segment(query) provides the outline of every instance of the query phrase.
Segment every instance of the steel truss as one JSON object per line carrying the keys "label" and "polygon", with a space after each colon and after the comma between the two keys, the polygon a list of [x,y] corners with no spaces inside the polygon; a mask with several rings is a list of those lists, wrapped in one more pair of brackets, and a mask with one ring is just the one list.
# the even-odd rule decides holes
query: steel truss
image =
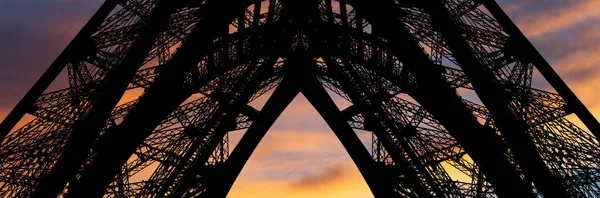
{"label": "steel truss", "polygon": [[[246,162],[269,128],[297,94],[303,93],[331,128],[348,152],[376,197],[600,197],[600,125],[493,0],[375,0],[313,0],[303,1],[281,0],[187,0],[177,1],[155,0],[107,0],[0,126],[0,197],[225,197]],[[372,152],[367,151],[353,130],[371,131],[373,135]],[[69,81],[65,89],[45,91],[61,72],[67,72]],[[538,70],[554,90],[532,88],[533,70]],[[233,151],[229,151],[228,132],[243,129],[247,130]],[[275,90],[262,110],[255,109],[247,104],[271,90]],[[353,104],[340,111],[325,90],[330,90]],[[579,128],[565,117],[575,113],[590,131]],[[125,95],[136,90],[144,90],[139,98],[123,101]],[[34,118],[19,129],[12,130],[25,115]],[[461,97],[464,90],[476,92],[478,99]]]}

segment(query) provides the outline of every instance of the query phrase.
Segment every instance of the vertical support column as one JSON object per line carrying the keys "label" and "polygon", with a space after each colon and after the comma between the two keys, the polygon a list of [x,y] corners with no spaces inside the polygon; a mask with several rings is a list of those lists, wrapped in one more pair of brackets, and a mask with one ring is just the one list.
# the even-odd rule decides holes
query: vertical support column
{"label": "vertical support column", "polygon": [[56,78],[70,61],[74,61],[74,57],[77,57],[78,50],[85,45],[87,40],[90,39],[91,35],[96,32],[103,22],[118,4],[119,0],[107,0],[84,26],[58,57],[42,75],[39,79],[20,101],[19,101],[15,107],[0,124],[0,144],[8,134],[22,118],[37,100]]}
{"label": "vertical support column", "polygon": [[568,106],[579,118],[584,124],[595,136],[600,141],[600,124],[598,121],[560,77],[547,61],[543,57],[501,8],[495,0],[482,0],[483,4],[487,9],[510,36],[512,39],[516,39],[517,45],[524,48],[525,55],[532,59],[534,66],[539,70],[542,75],[566,102]]}

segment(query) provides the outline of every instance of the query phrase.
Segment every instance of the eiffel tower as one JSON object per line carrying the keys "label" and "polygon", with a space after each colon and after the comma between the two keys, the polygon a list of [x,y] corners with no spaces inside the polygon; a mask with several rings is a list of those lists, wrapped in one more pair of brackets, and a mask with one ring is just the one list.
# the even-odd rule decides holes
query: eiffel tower
{"label": "eiffel tower", "polygon": [[[0,197],[158,197],[226,197],[237,176],[267,131],[296,95],[302,93],[325,120],[349,154],[375,197],[447,198],[478,197],[540,197],[549,198],[600,197],[600,124],[568,87],[494,0],[488,0],[106,0],[99,9],[0,125]],[[61,72],[68,74],[68,85],[64,89],[46,90]],[[372,151],[368,151],[354,130],[365,130],[373,133]],[[246,129],[241,141],[229,152],[228,132]],[[339,109],[328,93],[334,93],[352,103],[351,107]],[[256,109],[247,104],[266,93],[271,93],[264,107]],[[531,85],[535,71],[551,86],[544,90]],[[139,98],[126,102],[120,100],[132,90],[144,90]],[[574,114],[588,129],[581,129],[566,118]],[[476,92],[477,98],[463,96],[466,91]],[[26,123],[16,128],[18,122]]]}

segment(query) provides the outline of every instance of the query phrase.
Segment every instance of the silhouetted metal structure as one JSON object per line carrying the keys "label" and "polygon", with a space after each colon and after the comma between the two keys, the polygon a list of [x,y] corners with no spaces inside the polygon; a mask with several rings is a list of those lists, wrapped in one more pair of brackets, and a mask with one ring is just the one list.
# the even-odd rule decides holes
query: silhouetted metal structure
{"label": "silhouetted metal structure", "polygon": [[[347,150],[376,197],[558,197],[600,197],[600,125],[591,114],[493,0],[178,0],[107,0],[69,45],[0,125],[0,197],[225,197],[242,168],[266,132],[297,94],[302,93],[320,113]],[[47,88],[63,70],[68,74],[68,87],[47,93]],[[533,71],[538,71],[555,91],[551,92],[532,88]],[[371,131],[373,135],[372,154],[368,152],[355,133],[354,129]],[[228,132],[243,129],[247,132],[229,155]],[[326,90],[337,94],[351,102],[352,106],[342,110],[337,108]],[[265,105],[260,111],[247,104],[269,91],[274,91]],[[584,131],[565,118],[574,113],[590,131]],[[144,90],[140,98],[127,102],[120,99],[134,90]],[[26,125],[14,130],[15,126],[27,113]],[[474,92],[479,97],[461,97],[466,92]]]}

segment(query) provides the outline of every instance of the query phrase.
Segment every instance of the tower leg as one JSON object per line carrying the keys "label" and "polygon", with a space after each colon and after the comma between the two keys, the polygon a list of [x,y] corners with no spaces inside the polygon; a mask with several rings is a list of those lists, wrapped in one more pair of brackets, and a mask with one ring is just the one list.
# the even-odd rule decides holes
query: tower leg
{"label": "tower leg", "polygon": [[[229,106],[225,107],[225,111],[220,111],[217,113],[221,114],[225,113],[224,120],[235,120],[242,109],[246,106],[252,95],[259,89],[260,84],[264,79],[262,78],[269,75],[274,61],[277,57],[272,57],[267,64],[262,65],[256,70],[257,74],[251,76],[251,79],[247,80],[248,75],[244,75],[238,82],[237,86],[232,88],[232,90],[240,90],[241,94],[237,97],[235,101],[219,101],[226,103],[234,103]],[[175,198],[187,196],[218,197],[212,189],[218,189],[215,191],[222,192],[218,190],[221,189],[218,182],[223,180],[224,176],[219,174],[220,170],[224,170],[226,164],[220,164],[215,166],[215,170],[210,172],[206,171],[200,171],[206,179],[202,183],[208,191],[201,194],[202,195],[190,194],[186,194],[190,188],[193,188],[195,182],[179,182],[173,193],[168,197]],[[205,145],[202,151],[194,162],[194,167],[188,170],[188,172],[184,173],[184,177],[192,178],[195,177],[194,169],[200,170],[205,166],[209,158],[214,151],[225,134],[227,129],[232,128],[231,123],[224,123],[221,121],[218,128],[215,129],[215,134],[210,137],[209,143]],[[241,84],[248,84],[245,88],[241,90]],[[257,119],[253,119],[253,123],[256,123]],[[255,114],[255,118],[259,116]]]}
{"label": "tower leg", "polygon": [[598,121],[573,92],[550,65],[537,50],[533,45],[518,28],[501,8],[495,0],[483,0],[483,4],[492,15],[504,29],[504,30],[510,34],[511,38],[515,39],[519,46],[525,49],[524,51],[527,52],[526,56],[531,58],[535,66],[542,75],[549,83],[567,103],[569,109],[573,111],[596,138],[600,141],[600,124]]}
{"label": "tower leg", "polygon": [[[123,165],[135,150],[162,120],[179,105],[195,92],[194,86],[183,86],[188,76],[194,67],[198,67],[201,58],[213,52],[214,45],[213,39],[219,36],[219,27],[226,27],[234,17],[230,14],[244,9],[248,6],[244,4],[236,4],[232,8],[227,1],[207,1],[204,5],[205,12],[201,12],[207,16],[199,22],[189,35],[165,68],[156,78],[152,86],[147,89],[136,105],[129,113],[122,123],[106,134],[108,141],[100,145],[100,150],[82,174],[75,185],[77,185],[69,195],[73,197],[102,197],[106,188]],[[221,74],[216,70],[199,79],[197,85],[204,85]]]}
{"label": "tower leg", "polygon": [[119,1],[117,0],[107,0],[84,26],[81,30],[58,57],[42,75],[39,79],[20,101],[19,101],[15,107],[0,124],[0,144],[14,127],[30,109],[36,101],[57,77],[69,62],[74,55],[75,57],[78,52],[77,50],[82,47],[82,43],[87,43],[85,41],[90,38],[93,33],[96,32],[104,20],[113,10],[117,5]]}
{"label": "tower leg", "polygon": [[78,121],[73,125],[72,134],[67,141],[63,152],[47,176],[41,179],[40,183],[34,192],[33,197],[56,197],[63,189],[68,180],[74,178],[81,165],[85,163],[86,158],[96,138],[104,127],[113,109],[117,104],[122,96],[126,91],[129,84],[151,50],[162,29],[167,26],[169,21],[168,14],[170,10],[166,4],[160,4],[157,9],[152,12],[149,22],[142,30],[143,34],[133,42],[131,49],[127,54],[123,61],[113,70],[108,73],[99,87],[99,96],[91,100],[94,104],[85,117]]}
{"label": "tower leg", "polygon": [[406,88],[409,95],[416,99],[426,110],[432,114],[465,149],[477,164],[495,189],[498,197],[533,197],[532,189],[520,177],[506,155],[503,143],[495,136],[494,131],[481,126],[471,112],[465,105],[455,91],[449,86],[447,82],[413,38],[398,17],[383,16],[372,13],[398,13],[392,1],[377,1],[381,3],[368,4],[355,0],[347,0],[356,8],[357,13],[369,20],[373,26],[378,26],[378,30],[381,35],[389,40],[390,45],[388,50],[399,58],[414,77],[419,86],[415,89],[406,86],[406,82],[402,82],[402,76],[395,76],[387,72],[377,72],[399,87]]}
{"label": "tower leg", "polygon": [[[406,141],[400,137],[396,137],[388,132],[393,131],[392,133],[399,132],[397,128],[390,125],[389,120],[385,117],[385,113],[381,107],[376,105],[382,102],[372,100],[370,91],[361,80],[358,76],[350,74],[351,66],[348,61],[344,61],[344,68],[329,58],[325,58],[331,77],[339,82],[340,86],[349,97],[360,113],[364,118],[364,125],[368,126],[389,153],[394,163],[395,168],[402,170],[400,174],[403,176],[403,186],[396,186],[396,188],[408,188],[415,192],[419,197],[427,198],[432,197],[431,190],[436,195],[443,196],[438,185],[432,179],[430,174],[424,168],[412,151]],[[408,160],[413,161],[412,165]],[[385,123],[385,128],[381,125]]]}
{"label": "tower leg", "polygon": [[[223,172],[224,175],[219,175],[219,183],[213,191],[206,194],[206,197],[225,197],[245,164],[257,146],[268,130],[287,106],[301,90],[311,103],[323,117],[346,149],[364,177],[372,191],[376,197],[394,197],[394,192],[385,176],[376,169],[375,164],[369,153],[346,121],[342,119],[343,117],[333,101],[316,79],[314,75],[300,75],[301,71],[296,69],[297,72],[292,73],[284,79],[260,112],[257,116],[257,118],[240,141],[231,155]],[[299,64],[298,66],[308,67],[312,65]],[[295,61],[291,64],[298,64]]]}
{"label": "tower leg", "polygon": [[285,78],[276,89],[272,95],[257,116],[257,118],[246,132],[227,160],[225,166],[219,174],[215,175],[215,178],[211,178],[211,184],[208,188],[206,193],[201,197],[214,198],[226,197],[230,189],[241,170],[256,147],[269,129],[286,107],[287,107],[300,91],[298,87],[290,84]]}
{"label": "tower leg", "polygon": [[561,184],[560,180],[552,174],[537,151],[534,144],[528,134],[527,125],[523,122],[517,119],[510,110],[508,102],[509,97],[504,90],[501,90],[498,83],[490,71],[486,71],[485,66],[480,63],[469,45],[459,31],[459,27],[457,26],[444,6],[440,1],[434,0],[428,2],[427,10],[432,17],[433,26],[440,30],[449,48],[472,83],[474,89],[481,100],[494,118],[495,123],[500,130],[507,143],[513,152],[517,163],[524,169],[526,176],[530,178],[545,197],[568,197],[566,190]]}
{"label": "tower leg", "polygon": [[302,90],[302,92],[319,113],[325,120],[345,148],[363,176],[375,197],[379,198],[394,197],[398,197],[399,195],[393,191],[395,184],[390,176],[381,172],[381,169],[378,169],[372,158],[358,137],[352,129],[346,120],[342,119],[343,116],[338,108],[317,79],[313,77],[313,79],[309,78]]}

